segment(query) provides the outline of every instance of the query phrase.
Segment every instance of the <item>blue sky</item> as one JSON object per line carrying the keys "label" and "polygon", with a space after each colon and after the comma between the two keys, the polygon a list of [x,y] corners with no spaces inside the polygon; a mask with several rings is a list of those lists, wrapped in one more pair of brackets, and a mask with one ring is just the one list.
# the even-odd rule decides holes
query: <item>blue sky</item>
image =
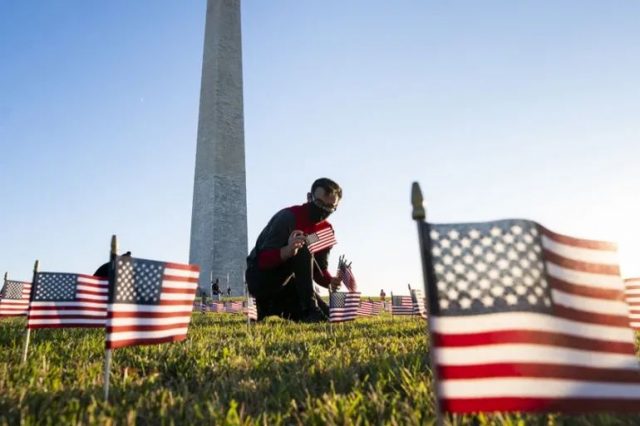
{"label": "blue sky", "polygon": [[[422,281],[415,224],[410,219],[410,182],[420,181],[433,222],[478,221],[511,217],[531,218],[562,234],[619,241],[624,275],[640,275],[640,120],[640,3],[588,1],[330,1],[255,1],[242,4],[246,159],[247,163],[249,246],[274,212],[285,206],[302,202],[315,177],[330,176],[344,187],[344,200],[332,219],[339,243],[331,256],[334,265],[340,253],[348,256],[364,293],[376,293],[382,288],[399,292]],[[9,0],[0,2],[0,270],[17,279],[28,279],[36,257],[44,270],[90,273],[107,258],[111,233],[119,236],[122,248],[142,257],[187,262],[205,10],[205,1],[28,2]]]}

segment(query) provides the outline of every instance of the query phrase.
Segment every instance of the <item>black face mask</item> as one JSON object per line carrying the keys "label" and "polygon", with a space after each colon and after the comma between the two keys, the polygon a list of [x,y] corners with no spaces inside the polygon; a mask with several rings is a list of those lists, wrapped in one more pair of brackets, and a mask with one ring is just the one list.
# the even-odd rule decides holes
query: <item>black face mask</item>
{"label": "black face mask", "polygon": [[310,220],[315,223],[321,222],[329,217],[331,213],[319,207],[314,203],[313,202],[309,202],[309,204]]}

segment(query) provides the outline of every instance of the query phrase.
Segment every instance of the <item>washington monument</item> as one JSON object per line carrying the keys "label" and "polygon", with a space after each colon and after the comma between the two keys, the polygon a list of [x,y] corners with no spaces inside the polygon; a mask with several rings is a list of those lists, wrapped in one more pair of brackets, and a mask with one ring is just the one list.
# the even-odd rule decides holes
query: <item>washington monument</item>
{"label": "washington monument", "polygon": [[240,0],[208,0],[206,17],[200,99],[190,245],[190,263],[201,265],[199,288],[209,293],[211,287],[209,280],[219,278],[221,289],[226,290],[228,276],[233,295],[243,294],[247,251],[247,219],[244,134]]}

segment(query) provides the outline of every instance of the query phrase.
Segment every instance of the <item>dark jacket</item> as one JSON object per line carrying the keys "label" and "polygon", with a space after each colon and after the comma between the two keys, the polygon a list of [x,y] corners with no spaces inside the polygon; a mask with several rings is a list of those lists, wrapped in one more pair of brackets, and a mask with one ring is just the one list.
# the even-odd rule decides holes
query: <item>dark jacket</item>
{"label": "dark jacket", "polygon": [[[316,223],[311,221],[308,203],[289,207],[279,211],[271,219],[258,237],[255,246],[247,258],[247,268],[253,270],[265,270],[279,267],[283,262],[280,256],[280,249],[288,244],[288,239],[293,230],[300,230],[307,235],[332,226],[327,220]],[[313,254],[319,267],[315,266],[314,281],[326,288],[329,284],[333,276],[328,272],[328,258],[331,247]]]}

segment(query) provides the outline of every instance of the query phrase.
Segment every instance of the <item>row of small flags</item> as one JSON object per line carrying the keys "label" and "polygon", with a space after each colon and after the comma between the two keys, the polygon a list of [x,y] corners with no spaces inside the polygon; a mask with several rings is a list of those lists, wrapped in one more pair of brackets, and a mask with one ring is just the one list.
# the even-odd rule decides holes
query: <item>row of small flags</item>
{"label": "row of small flags", "polygon": [[207,304],[200,302],[194,302],[193,309],[199,311],[203,313],[209,312],[218,313],[241,313],[246,312],[246,308],[247,302],[237,301],[229,301],[225,302],[219,301],[214,301]]}
{"label": "row of small flags", "polygon": [[[357,317],[368,317],[380,315],[385,308],[385,303],[381,301],[361,300],[361,294],[358,292],[332,292],[330,295],[330,322],[341,322],[353,320]],[[426,318],[425,300],[420,290],[416,289],[411,289],[411,296],[400,296],[396,295],[391,297],[390,311],[393,316],[418,316],[422,318]]]}
{"label": "row of small flags", "polygon": [[158,261],[115,255],[115,235],[112,241],[112,255],[110,273],[111,279],[81,274],[49,272],[40,272],[36,261],[32,283],[8,280],[6,274],[4,285],[0,294],[0,317],[27,315],[26,333],[23,358],[26,362],[31,331],[44,328],[105,328],[105,399],[108,395],[109,372],[112,350],[123,347],[185,340],[189,327],[199,274],[199,266]]}
{"label": "row of small flags", "polygon": [[[0,317],[28,316],[27,325],[28,329],[78,327],[86,328],[105,327],[107,319],[108,279],[80,274],[38,272],[36,278],[37,285],[32,303],[29,304],[32,286],[29,282],[10,280],[5,275],[4,284],[0,293]],[[360,292],[332,292],[330,298],[330,320],[336,323],[361,317],[380,315],[385,308],[385,302],[379,301],[361,300]],[[392,295],[389,310],[393,316],[418,316],[426,318],[427,314],[424,295],[420,289],[411,289],[411,295]],[[255,299],[249,295],[246,302],[238,301],[219,302],[215,301],[205,304],[194,302],[193,309],[198,309],[202,312],[233,313],[243,313],[248,315],[250,319],[257,319],[257,311]],[[631,278],[626,280],[626,299],[630,310],[629,315],[631,327],[640,331],[640,278]],[[136,338],[113,344],[123,346],[136,344],[157,343],[156,339],[141,333]],[[133,318],[133,314],[118,314],[114,306],[122,308],[123,304],[112,305],[112,315],[128,316]],[[186,310],[176,317],[187,323]],[[121,321],[111,319],[111,330]],[[125,284],[125,293],[134,289]],[[141,259],[134,259],[134,263],[145,262]],[[191,283],[196,282],[197,278],[192,278]],[[148,319],[143,322],[149,323]]]}
{"label": "row of small flags", "polygon": [[[379,315],[384,311],[385,303],[381,301],[362,300],[360,292],[332,292],[330,296],[330,322],[341,322],[355,319],[357,317],[370,317]],[[255,299],[249,295],[246,302],[234,301],[220,302],[216,301],[205,304],[198,302],[194,302],[193,309],[204,313],[208,312],[215,313],[243,313],[253,320],[257,320],[257,309]],[[412,296],[393,296],[390,306],[391,315],[402,316],[419,316],[426,319],[424,299],[420,290],[412,290]]]}
{"label": "row of small flags", "polygon": [[82,274],[45,272],[34,271],[34,284],[6,279],[0,297],[0,316],[27,316],[27,329],[58,328],[106,328],[106,347],[110,349],[141,344],[151,344],[185,339],[187,333],[199,272],[197,266],[133,258],[128,256],[115,258],[114,285],[110,287],[108,279]]}
{"label": "row of small flags", "polygon": [[[43,272],[36,273],[36,284],[33,300],[29,306],[31,283],[6,280],[0,300],[0,311],[3,316],[28,315],[27,327],[31,329],[46,328],[85,327],[83,328],[104,327],[107,321],[108,280],[87,275]],[[384,310],[384,302],[379,301],[361,300],[360,292],[333,292],[330,298],[331,319],[336,322],[354,319],[358,316],[377,316]],[[254,298],[249,296],[246,302],[238,301],[212,302],[207,305],[199,302],[193,302],[192,309],[198,309],[202,312],[246,313],[250,319],[257,319],[257,310]],[[391,310],[392,316],[415,315],[426,317],[426,312],[421,291],[413,288],[411,296],[392,296]],[[119,294],[123,296],[129,292],[148,291],[142,283],[140,289],[134,289],[130,284],[126,284]],[[147,342],[150,336],[142,336],[142,341],[137,342],[131,338],[128,344],[145,343],[154,343],[153,339]],[[134,258],[134,266],[143,260]],[[152,266],[139,266],[144,270]],[[180,317],[184,323],[184,311]],[[114,318],[112,325],[119,323]]]}

